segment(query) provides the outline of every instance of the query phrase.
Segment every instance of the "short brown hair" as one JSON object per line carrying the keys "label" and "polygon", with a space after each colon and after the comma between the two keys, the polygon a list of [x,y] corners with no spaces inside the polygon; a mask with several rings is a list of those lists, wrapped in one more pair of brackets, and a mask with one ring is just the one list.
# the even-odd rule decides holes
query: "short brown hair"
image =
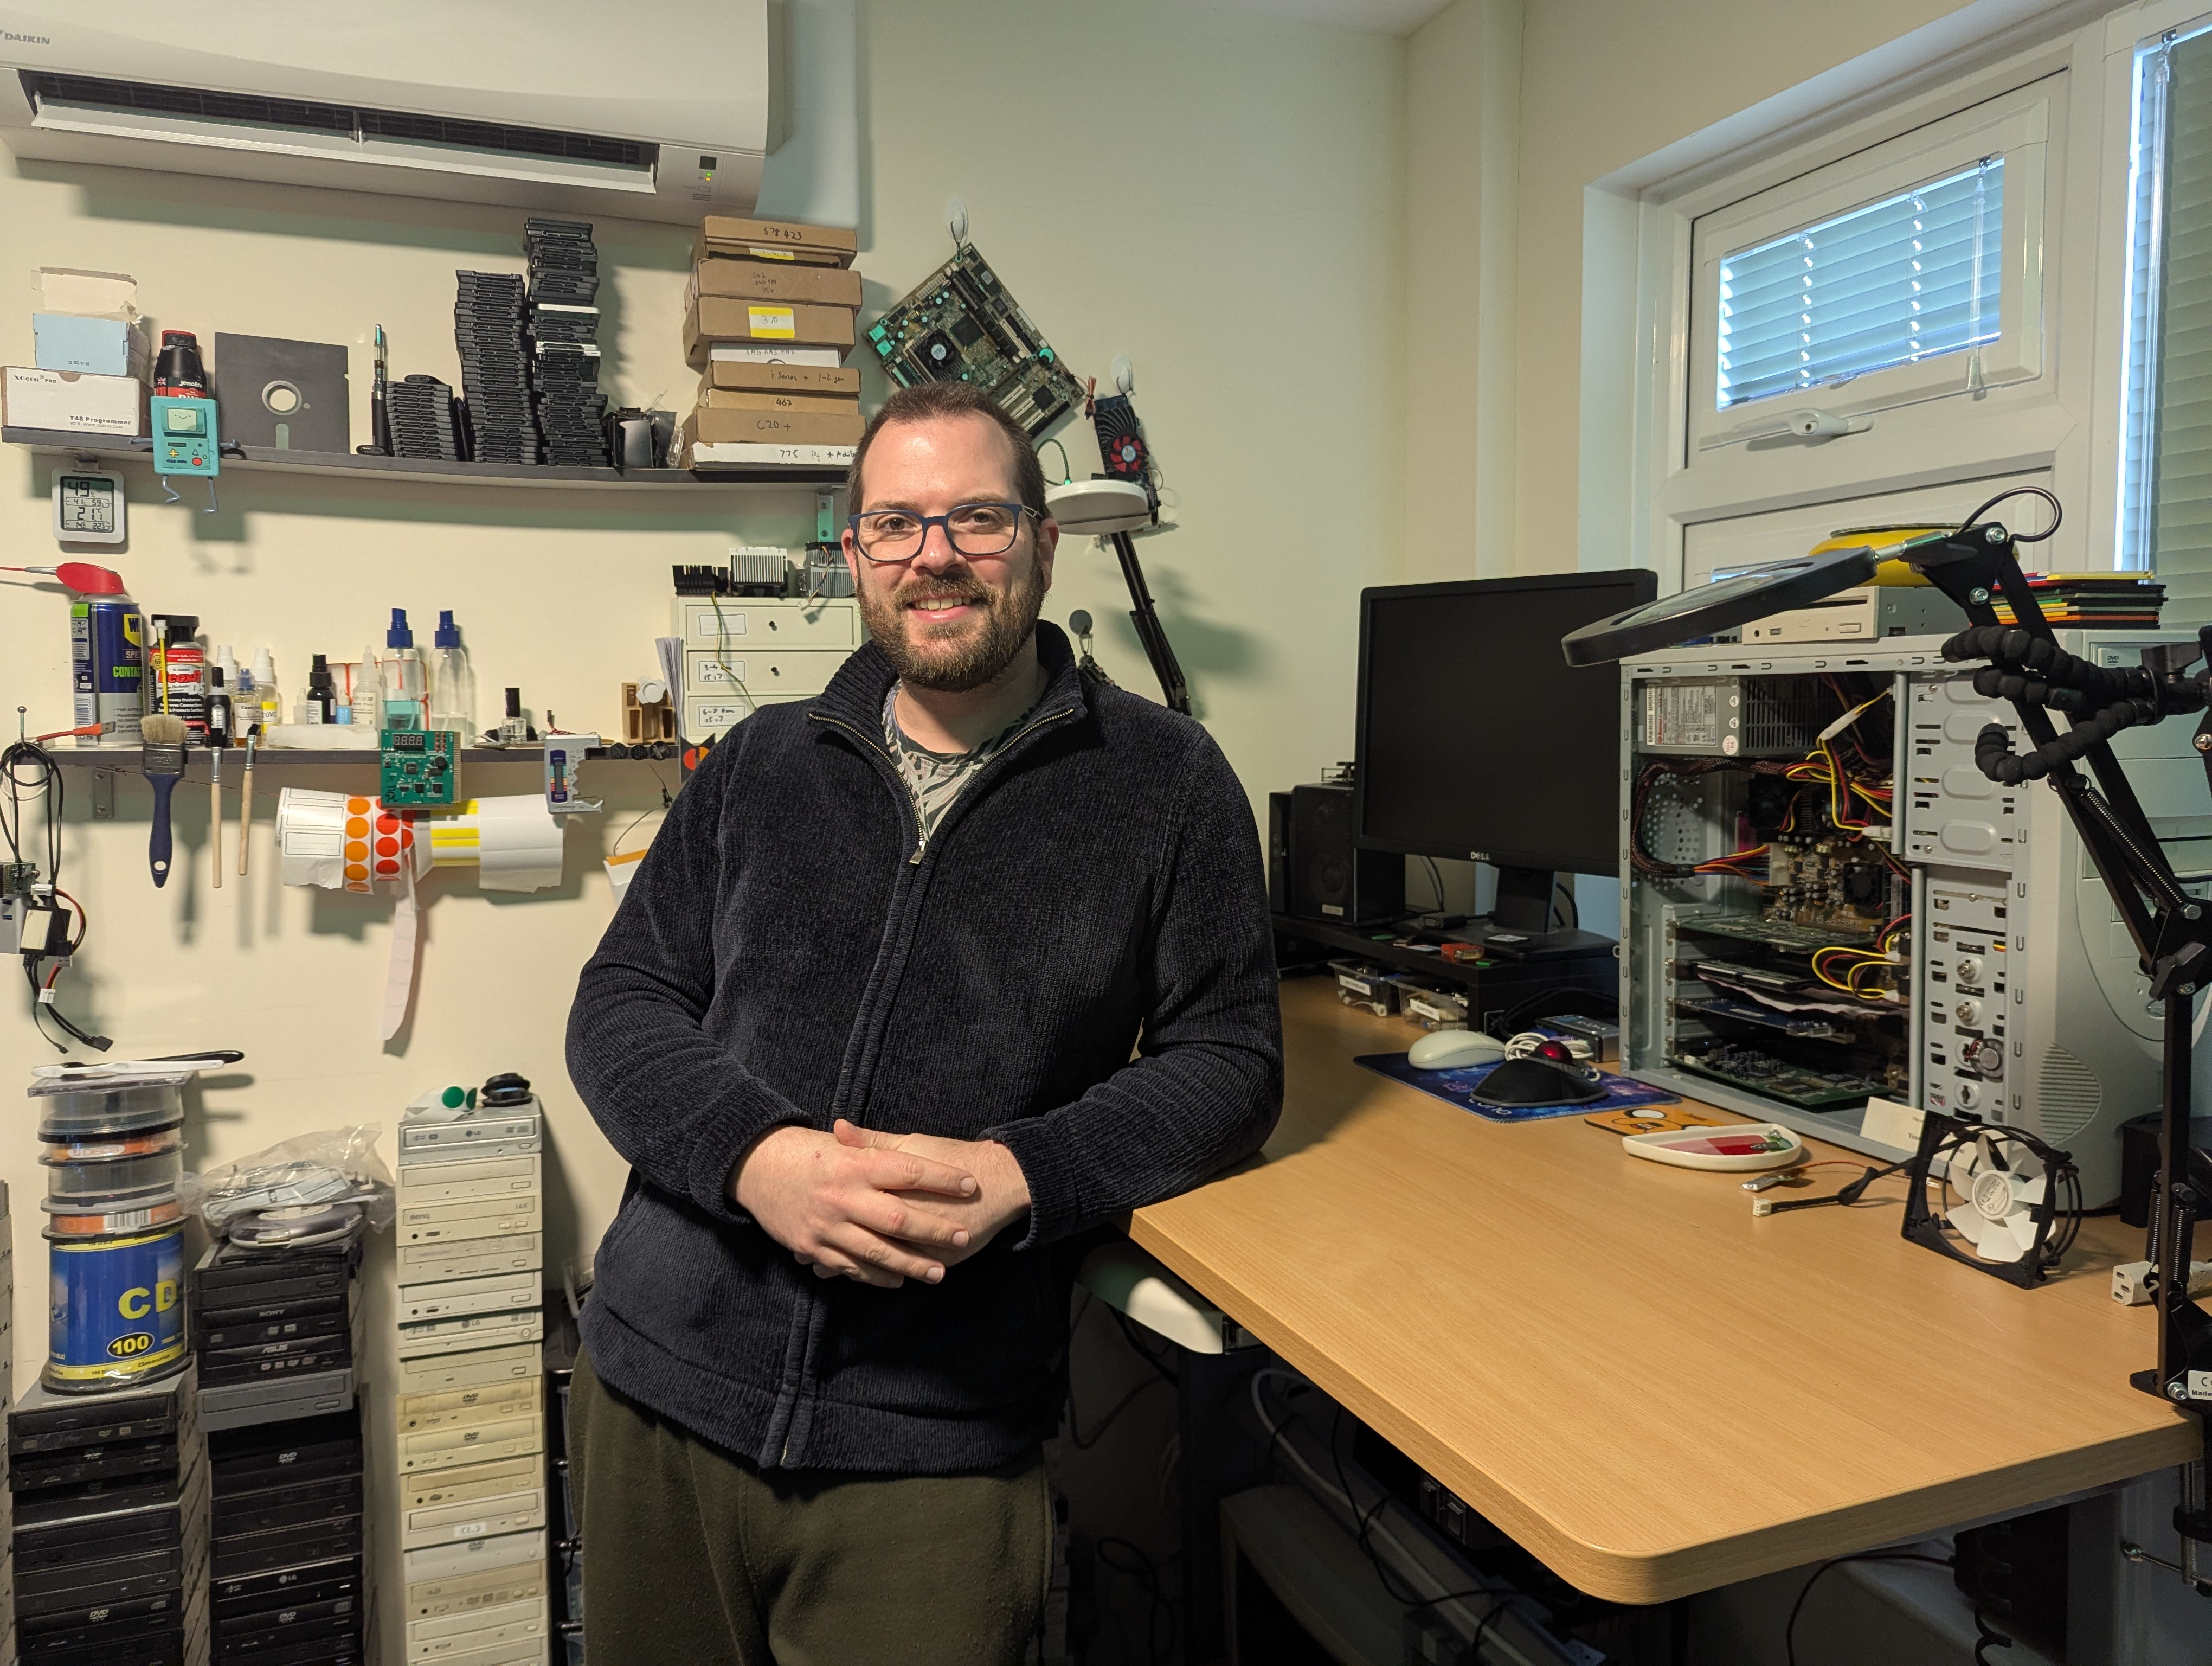
{"label": "short brown hair", "polygon": [[1019,500],[1042,520],[1047,514],[1043,471],[1036,453],[1024,429],[984,392],[969,383],[948,380],[896,389],[868,423],[850,465],[847,483],[848,513],[858,513],[864,502],[861,488],[863,465],[871,446],[884,426],[897,423],[924,423],[968,415],[981,416],[1001,429],[1012,450],[1015,488]]}

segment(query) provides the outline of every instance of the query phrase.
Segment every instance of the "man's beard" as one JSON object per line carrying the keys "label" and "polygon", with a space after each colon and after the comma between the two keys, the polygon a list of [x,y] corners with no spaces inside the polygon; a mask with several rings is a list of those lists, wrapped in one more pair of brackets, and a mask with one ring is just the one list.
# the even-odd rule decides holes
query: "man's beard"
{"label": "man's beard", "polygon": [[[860,590],[860,610],[870,635],[903,683],[937,692],[964,692],[988,684],[1010,666],[1033,634],[1046,592],[1042,567],[1033,560],[1026,575],[1000,593],[993,592],[971,573],[907,579],[887,591]],[[964,620],[946,626],[919,623],[906,605],[918,596],[935,601],[963,600],[983,611],[980,629]]]}

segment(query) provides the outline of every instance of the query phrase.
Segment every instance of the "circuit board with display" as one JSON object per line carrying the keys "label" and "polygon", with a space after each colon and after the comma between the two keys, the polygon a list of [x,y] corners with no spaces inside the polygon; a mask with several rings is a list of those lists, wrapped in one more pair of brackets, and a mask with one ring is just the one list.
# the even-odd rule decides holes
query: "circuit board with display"
{"label": "circuit board with display", "polygon": [[1035,440],[1085,399],[1085,386],[1066,367],[974,246],[963,245],[953,258],[885,313],[866,334],[888,377],[903,387],[936,380],[964,380],[983,390]]}

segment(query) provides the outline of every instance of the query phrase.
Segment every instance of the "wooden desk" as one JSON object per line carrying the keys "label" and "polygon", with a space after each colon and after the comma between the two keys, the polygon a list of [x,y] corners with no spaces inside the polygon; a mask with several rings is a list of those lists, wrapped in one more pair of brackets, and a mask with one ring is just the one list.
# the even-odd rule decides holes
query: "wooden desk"
{"label": "wooden desk", "polygon": [[[1577,1116],[1519,1126],[1496,1125],[1352,1065],[1354,1055],[1403,1049],[1407,1026],[1340,1006],[1324,979],[1285,985],[1288,1101],[1266,1163],[1135,1215],[1130,1236],[1574,1585],[1609,1600],[1650,1603],[2110,1483],[2201,1455],[2197,1424],[2129,1386],[2127,1375],[2154,1359],[2152,1313],[2111,1300],[2108,1268],[2140,1254],[2141,1234],[2108,1219],[2088,1221],[2063,1278],[2027,1292],[1953,1263],[1899,1237],[1901,1180],[1872,1189],[1887,1205],[1753,1218],[1739,1176],[1675,1169],[1633,1158]],[[1780,1438],[1775,1455],[1741,1456],[1730,1436],[1743,1428]],[[1807,1196],[1852,1177],[1821,1169]]]}

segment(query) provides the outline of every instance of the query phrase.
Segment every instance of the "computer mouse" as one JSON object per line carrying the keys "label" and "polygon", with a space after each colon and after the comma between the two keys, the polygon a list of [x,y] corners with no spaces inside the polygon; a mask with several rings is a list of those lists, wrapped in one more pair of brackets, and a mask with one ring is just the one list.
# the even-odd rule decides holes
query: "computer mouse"
{"label": "computer mouse", "polygon": [[1477,1102],[1501,1108],[1514,1109],[1597,1103],[1606,1097],[1606,1090],[1593,1076],[1540,1057],[1526,1056],[1505,1061],[1485,1076],[1471,1095]]}
{"label": "computer mouse", "polygon": [[1504,1043],[1482,1032],[1448,1029],[1433,1031],[1415,1041],[1408,1050],[1408,1062],[1416,1068],[1440,1070],[1495,1063],[1505,1056]]}

